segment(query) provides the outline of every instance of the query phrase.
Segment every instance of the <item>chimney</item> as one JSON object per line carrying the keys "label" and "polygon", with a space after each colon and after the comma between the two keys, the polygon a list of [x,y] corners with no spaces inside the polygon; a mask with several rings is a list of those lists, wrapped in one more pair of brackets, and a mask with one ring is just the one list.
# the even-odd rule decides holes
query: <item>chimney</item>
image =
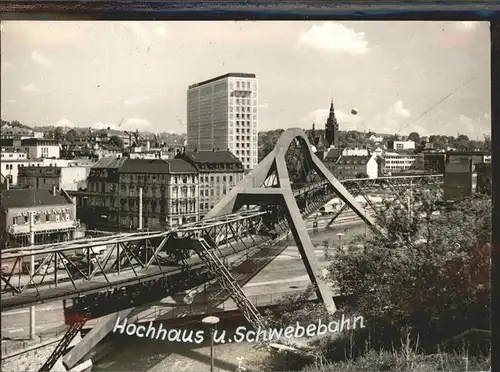
{"label": "chimney", "polygon": [[57,189],[57,188],[54,184],[52,187],[52,193],[55,197]]}

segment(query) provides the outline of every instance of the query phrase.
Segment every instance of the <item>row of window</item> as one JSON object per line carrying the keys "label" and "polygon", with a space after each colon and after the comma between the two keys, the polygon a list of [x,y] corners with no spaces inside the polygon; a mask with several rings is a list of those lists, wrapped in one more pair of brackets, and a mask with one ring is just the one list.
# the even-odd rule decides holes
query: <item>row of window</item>
{"label": "row of window", "polygon": [[140,174],[120,174],[120,181],[131,181],[132,183],[136,182],[138,183],[152,181],[166,181],[170,179],[172,180],[174,184],[183,183],[183,184],[190,183],[196,183],[198,176],[194,175],[172,176],[168,174],[146,174],[148,175]]}
{"label": "row of window", "polygon": [[249,81],[243,81],[237,80],[234,86],[233,81],[230,81],[229,85],[229,89],[234,91],[234,87],[235,85],[237,90],[242,89],[251,90],[256,90],[256,83],[254,80],[252,83]]}
{"label": "row of window", "polygon": [[213,189],[215,188],[200,190],[200,196],[202,197],[215,196],[222,196],[226,194],[227,193],[227,189],[225,186],[221,189],[222,188]]}
{"label": "row of window", "polygon": [[[69,212],[64,214],[46,214],[42,216],[42,215],[38,214],[34,216],[34,223],[37,224],[43,222],[55,222],[68,221],[70,220],[70,216]],[[14,225],[18,225],[29,224],[29,216],[17,216],[13,218],[12,223]]]}
{"label": "row of window", "polygon": [[[218,174],[217,176],[211,175],[204,175],[206,176],[201,175],[200,178],[200,183],[206,182],[207,183],[210,181],[212,184],[215,180],[216,183],[224,182],[228,181],[227,180],[231,183],[233,182],[233,175],[226,176],[226,175],[219,176]],[[236,176],[237,181],[239,181],[238,178],[242,180],[243,175],[242,174]]]}
{"label": "row of window", "polygon": [[232,115],[233,119],[234,117],[238,120],[241,119],[245,119],[245,117],[248,121],[251,117],[251,114],[247,113],[248,114],[240,113],[235,113],[237,114],[230,115],[230,119]]}

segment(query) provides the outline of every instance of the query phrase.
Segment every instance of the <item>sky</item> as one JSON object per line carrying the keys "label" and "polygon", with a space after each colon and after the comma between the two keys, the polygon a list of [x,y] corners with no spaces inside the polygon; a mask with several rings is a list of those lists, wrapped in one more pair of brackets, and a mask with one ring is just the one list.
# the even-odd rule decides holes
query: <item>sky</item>
{"label": "sky", "polygon": [[[371,130],[378,133],[408,133],[417,130],[421,135],[438,134],[456,135],[461,132],[475,139],[491,132],[490,66],[489,22],[393,22],[279,21],[267,22],[61,21],[9,21],[1,23],[1,115],[4,120],[17,120],[30,126],[58,125],[76,127],[111,128],[181,133],[186,131],[186,92],[190,84],[231,72],[255,73],[259,81],[259,130],[295,127],[310,128],[314,122],[317,128],[324,128],[332,96],[341,130]],[[354,108],[358,115],[350,114]]]}

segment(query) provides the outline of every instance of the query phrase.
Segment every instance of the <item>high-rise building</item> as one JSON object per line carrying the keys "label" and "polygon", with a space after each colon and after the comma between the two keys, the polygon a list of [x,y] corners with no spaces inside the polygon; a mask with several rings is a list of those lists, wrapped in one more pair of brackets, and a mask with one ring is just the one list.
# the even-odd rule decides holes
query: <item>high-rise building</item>
{"label": "high-rise building", "polygon": [[252,169],[258,164],[258,82],[255,74],[243,73],[230,73],[189,86],[187,93],[187,149],[192,150],[220,150],[229,149],[241,162],[245,169]]}

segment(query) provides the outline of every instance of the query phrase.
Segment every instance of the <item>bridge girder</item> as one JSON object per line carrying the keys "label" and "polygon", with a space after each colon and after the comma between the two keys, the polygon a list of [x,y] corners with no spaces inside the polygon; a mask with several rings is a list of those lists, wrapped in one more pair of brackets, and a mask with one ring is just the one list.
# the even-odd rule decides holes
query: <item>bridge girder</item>
{"label": "bridge girder", "polygon": [[[90,281],[101,275],[108,283],[106,267],[118,275],[126,266],[139,280],[141,270],[146,271],[154,265],[159,269],[158,280],[165,276],[162,268],[179,262],[181,266],[193,264],[184,257],[175,257],[168,260],[162,259],[158,255],[177,238],[194,239],[203,237],[216,251],[220,243],[228,245],[232,239],[240,237],[243,232],[254,231],[258,232],[263,225],[263,218],[269,213],[258,209],[238,212],[244,205],[257,205],[262,204],[278,206],[283,210],[287,225],[291,230],[303,259],[306,270],[311,280],[316,286],[318,298],[323,301],[328,311],[332,313],[336,311],[333,295],[323,280],[311,240],[302,217],[327,202],[329,195],[316,195],[321,187],[325,194],[329,188],[374,231],[383,233],[348,190],[361,185],[382,185],[385,181],[377,181],[360,179],[341,182],[334,177],[322,162],[312,151],[307,137],[301,129],[289,129],[284,132],[273,150],[261,163],[224,197],[219,202],[206,216],[203,220],[164,232],[129,234],[93,239],[83,242],[41,246],[27,251],[12,249],[2,252],[2,263],[6,258],[17,262],[33,255],[44,256],[43,264],[33,273],[29,273],[29,280],[27,284],[16,286],[14,278],[15,264],[8,276],[2,272],[1,280],[5,284],[2,292],[8,290],[17,294],[29,292],[38,293],[38,286],[45,285],[44,279],[47,275],[49,264],[53,263],[55,280],[51,285],[58,286],[57,271],[58,259],[63,262],[64,268],[68,274],[67,278],[77,290],[72,274],[68,271],[68,265],[75,267],[80,279]],[[96,344],[109,330],[110,323],[116,318],[108,315],[106,323],[98,326],[91,341],[82,343],[82,347],[75,346],[65,359],[70,364],[75,364],[89,351],[89,347]],[[64,252],[86,248],[89,263],[88,268],[78,268]],[[90,256],[96,246],[113,245],[114,249],[108,250],[102,265],[98,261],[95,267],[90,266]],[[287,152],[292,143],[301,146],[302,150],[294,155],[298,163],[298,174],[289,174],[294,171],[287,162]],[[304,197],[307,203],[300,209],[296,198]],[[41,267],[45,269],[42,278],[37,283],[36,279]],[[113,261],[107,266],[114,250],[118,253]],[[293,188],[298,184],[302,186],[301,182],[308,185],[299,189]],[[272,177],[271,187],[266,187],[266,182]],[[310,207],[308,201],[317,203]],[[105,290],[104,286],[96,292]],[[293,177],[294,185],[289,181]]]}
{"label": "bridge girder", "polygon": [[[334,313],[336,309],[332,293],[322,278],[320,267],[310,238],[296,201],[290,180],[290,176],[286,161],[286,154],[289,147],[293,142],[303,144],[302,148],[305,161],[314,171],[316,175],[323,179],[324,184],[332,187],[336,195],[340,197],[362,220],[375,230],[379,231],[371,217],[366,215],[362,207],[343,185],[338,181],[322,162],[311,150],[311,146],[308,139],[303,130],[299,129],[287,129],[280,137],[274,149],[261,163],[224,197],[218,203],[205,217],[210,218],[230,213],[235,213],[245,205],[255,205],[261,203],[280,206],[285,210],[288,222],[296,243],[301,254],[308,274],[312,282],[315,286],[318,298],[324,302],[328,312]],[[278,182],[267,188],[265,181],[270,177]],[[304,164],[302,170],[307,169]]]}

